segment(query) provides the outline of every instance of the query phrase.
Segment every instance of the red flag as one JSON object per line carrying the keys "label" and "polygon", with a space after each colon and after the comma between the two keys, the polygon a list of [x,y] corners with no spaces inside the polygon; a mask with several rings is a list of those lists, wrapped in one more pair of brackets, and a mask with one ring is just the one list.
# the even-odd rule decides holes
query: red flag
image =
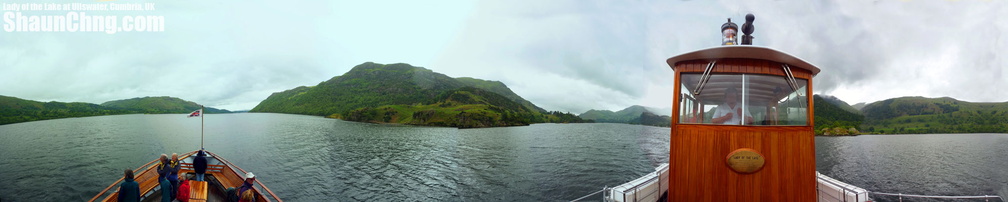
{"label": "red flag", "polygon": [[202,109],[200,109],[195,111],[191,113],[190,113],[188,117],[198,117],[202,115]]}

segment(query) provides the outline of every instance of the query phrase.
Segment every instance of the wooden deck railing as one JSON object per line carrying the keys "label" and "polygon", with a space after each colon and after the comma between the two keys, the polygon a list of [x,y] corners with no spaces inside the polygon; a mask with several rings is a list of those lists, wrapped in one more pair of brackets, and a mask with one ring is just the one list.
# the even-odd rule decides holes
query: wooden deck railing
{"label": "wooden deck railing", "polygon": [[[216,154],[206,151],[211,157],[225,164],[209,164],[207,168],[207,174],[213,175],[224,187],[238,187],[242,185],[245,171],[244,170]],[[140,184],[141,196],[145,195],[159,185],[156,179],[158,177],[157,166],[160,159],[158,158],[134,170],[135,174],[135,180]],[[93,197],[89,202],[93,202],[105,196],[101,201],[105,202],[117,200],[118,190],[111,191],[113,187],[116,187],[125,179],[121,176],[120,179],[110,185]],[[256,194],[257,201],[272,201],[283,202],[268,188],[257,179],[254,181],[269,194],[269,198],[253,186],[253,190]],[[187,173],[194,172],[193,163],[181,163],[180,173]],[[194,151],[179,155],[179,159],[184,160],[194,155],[199,151]],[[238,174],[239,170],[242,174]],[[234,170],[235,167],[238,171]]]}
{"label": "wooden deck railing", "polygon": [[[253,186],[253,190],[261,194],[257,194],[257,201],[272,201],[274,200],[278,202],[282,202],[282,200],[278,197],[266,186],[260,182],[257,177],[254,181],[267,192],[272,199],[266,198],[266,196],[262,194],[263,193]],[[223,158],[222,158],[215,154],[208,151],[205,152],[215,157],[220,161],[228,165],[226,166],[228,167],[237,169],[243,173],[247,173],[246,171],[237,166]],[[232,171],[231,173],[237,176],[242,176],[244,175],[239,175],[232,169],[227,169]],[[239,177],[239,179],[243,179],[243,177]],[[241,180],[238,181],[241,182]]]}

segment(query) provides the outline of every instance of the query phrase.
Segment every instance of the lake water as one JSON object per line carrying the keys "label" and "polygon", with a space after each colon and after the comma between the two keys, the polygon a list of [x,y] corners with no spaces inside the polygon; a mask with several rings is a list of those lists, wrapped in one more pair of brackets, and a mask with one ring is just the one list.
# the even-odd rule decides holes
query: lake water
{"label": "lake water", "polygon": [[[993,195],[1008,196],[1008,134],[929,134],[925,135],[867,135],[848,137],[816,137],[817,169],[821,173],[870,191],[894,193],[933,195]],[[879,201],[898,201],[896,197],[871,196]],[[928,201],[918,199],[910,200],[904,197],[904,201]]]}
{"label": "lake water", "polygon": [[[561,201],[573,199],[608,186],[618,185],[652,171],[655,166],[668,161],[668,128],[619,124],[538,124],[522,127],[463,129],[366,124],[309,116],[279,114],[245,113],[241,114],[212,114],[206,117],[206,148],[252,172],[285,201]],[[199,148],[200,119],[178,115],[124,115],[50,120],[0,126],[0,201],[85,201],[119,178],[123,169],[137,167],[154,159],[162,153],[185,153]],[[1008,134],[946,134],[942,135],[869,135],[850,137],[816,137],[817,167],[824,174],[872,191],[898,193],[940,195],[962,195],[1005,194],[1008,181]],[[882,202],[896,199],[875,197]]]}
{"label": "lake water", "polygon": [[[618,185],[652,171],[655,166],[668,161],[668,128],[619,124],[538,124],[522,127],[463,129],[366,124],[309,116],[279,114],[246,113],[242,114],[211,114],[206,117],[205,148],[256,174],[258,179],[286,201],[557,201],[573,199],[608,186]],[[0,201],[86,201],[120,177],[124,168],[134,169],[164,153],[183,153],[199,149],[200,119],[178,115],[124,115],[50,120],[0,126]]]}

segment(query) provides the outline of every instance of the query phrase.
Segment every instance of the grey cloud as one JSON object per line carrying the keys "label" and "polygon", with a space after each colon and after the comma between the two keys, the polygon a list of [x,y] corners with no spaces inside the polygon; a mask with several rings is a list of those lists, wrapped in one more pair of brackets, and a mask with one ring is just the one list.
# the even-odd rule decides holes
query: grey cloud
{"label": "grey cloud", "polygon": [[[629,97],[641,97],[645,91],[641,86],[642,70],[642,60],[645,54],[642,15],[641,9],[646,8],[637,3],[593,1],[527,2],[499,1],[481,2],[467,28],[433,68],[445,71],[450,75],[470,76],[495,80],[535,83],[540,90],[551,89],[542,93],[526,93],[521,95],[549,110],[559,110],[579,113],[601,105],[612,106],[611,102]],[[543,74],[556,75],[548,78],[561,78],[570,83],[558,83],[528,80],[526,75],[538,75]],[[508,73],[484,73],[504,70]],[[519,84],[507,83],[514,88]],[[624,101],[618,105],[631,105]],[[482,67],[469,69],[474,65]]]}
{"label": "grey cloud", "polygon": [[[756,44],[787,52],[823,68],[814,84],[817,93],[846,93],[839,98],[852,102],[872,101],[903,95],[948,96],[973,101],[1006,101],[1008,84],[1008,61],[999,54],[1008,44],[1008,11],[1004,1],[977,2],[861,1],[641,1],[622,2],[594,1],[482,1],[432,64],[417,64],[454,77],[466,76],[505,82],[518,94],[547,109],[579,113],[591,108],[616,110],[644,102],[666,108],[675,85],[665,59],[678,54],[718,45],[718,28],[728,16],[741,24],[744,13],[756,14]],[[0,43],[0,94],[38,100],[97,102],[143,96],[174,96],[213,106],[232,106],[241,109],[250,108],[273,92],[324,81],[372,57],[382,63],[409,62],[400,60],[412,44],[384,49],[350,50],[340,45],[367,34],[342,34],[361,30],[343,30],[331,23],[335,2],[284,2],[259,1],[236,3],[209,2],[197,4],[160,2],[155,14],[167,16],[169,33],[1,33]],[[387,37],[396,35],[384,33],[372,37]]]}
{"label": "grey cloud", "polygon": [[[815,83],[816,91],[828,93],[837,90],[860,91],[840,98],[858,102],[871,101],[904,95],[945,96],[978,101],[1005,101],[1005,93],[988,93],[993,89],[1006,87],[1003,69],[1006,65],[1002,57],[994,53],[1006,45],[1002,39],[1006,34],[1003,14],[1006,10],[1003,2],[961,2],[945,1],[923,2],[877,1],[873,2],[849,1],[759,2],[746,1],[742,2],[724,2],[725,6],[739,4],[740,8],[757,14],[756,31],[757,42],[795,55],[819,66],[822,70]],[[918,89],[913,92],[899,93],[899,88]],[[948,85],[937,85],[938,80]],[[953,67],[958,71],[945,71]],[[939,70],[944,74],[933,74]],[[940,61],[944,58],[953,61]]]}

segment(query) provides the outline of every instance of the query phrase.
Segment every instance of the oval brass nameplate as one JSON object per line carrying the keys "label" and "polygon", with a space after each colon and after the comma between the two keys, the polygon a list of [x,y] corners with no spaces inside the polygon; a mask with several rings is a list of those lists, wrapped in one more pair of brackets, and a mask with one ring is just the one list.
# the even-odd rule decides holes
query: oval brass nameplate
{"label": "oval brass nameplate", "polygon": [[726,161],[728,166],[733,170],[739,173],[746,174],[753,173],[758,171],[764,166],[765,160],[763,156],[755,150],[747,148],[742,148],[734,151],[729,154]]}

